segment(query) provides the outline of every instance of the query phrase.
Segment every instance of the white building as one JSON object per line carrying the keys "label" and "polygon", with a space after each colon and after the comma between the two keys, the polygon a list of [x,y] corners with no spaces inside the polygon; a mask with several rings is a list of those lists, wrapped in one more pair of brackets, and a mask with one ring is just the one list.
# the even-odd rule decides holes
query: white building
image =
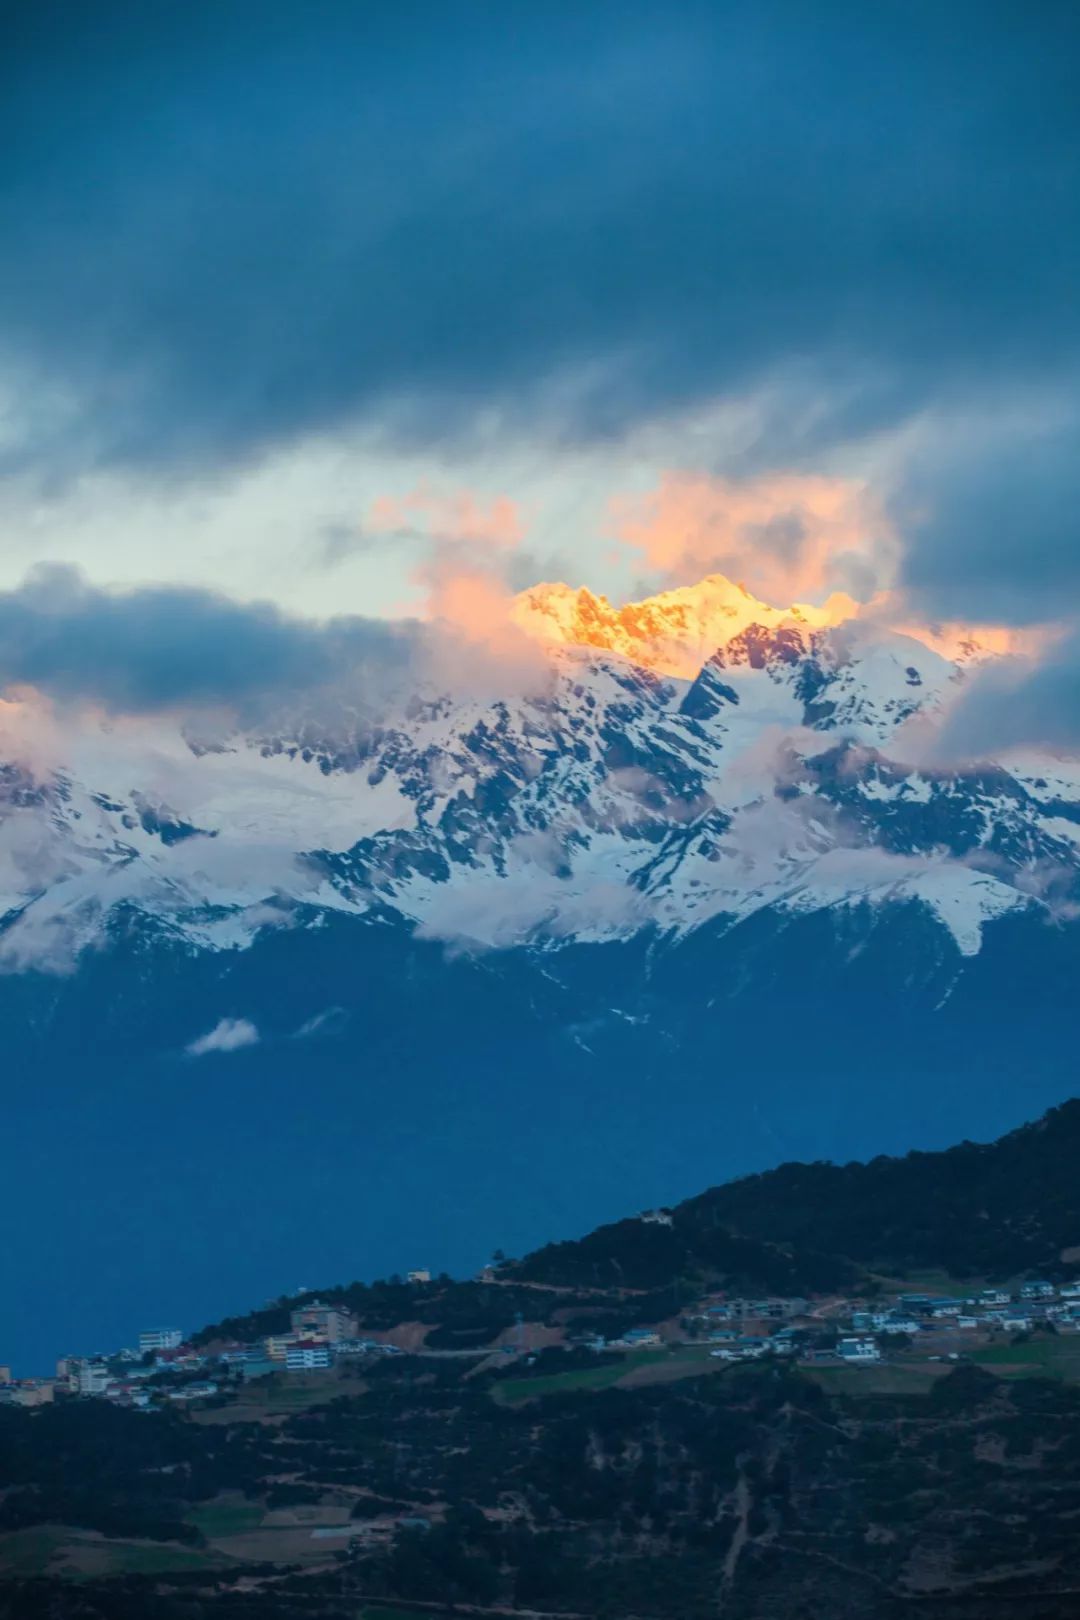
{"label": "white building", "polygon": [[74,1363],[72,1370],[77,1391],[80,1396],[103,1396],[111,1380],[111,1375],[105,1362],[80,1359]]}
{"label": "white building", "polygon": [[406,1281],[410,1284],[428,1284],[432,1281],[430,1270],[425,1268],[419,1268],[408,1271],[406,1275]]}
{"label": "white building", "polygon": [[294,1344],[287,1348],[285,1360],[286,1370],[293,1371],[326,1370],[333,1366],[333,1351],[328,1343],[309,1341]]}
{"label": "white building", "polygon": [[144,1355],[162,1350],[169,1350],[177,1348],[183,1343],[183,1332],[175,1328],[159,1328],[142,1332],[139,1336],[139,1352]]}
{"label": "white building", "polygon": [[338,1307],[316,1300],[306,1305],[295,1309],[291,1313],[291,1331],[300,1341],[315,1340],[330,1343],[356,1336],[357,1324],[352,1314]]}
{"label": "white building", "polygon": [[873,1338],[842,1338],[837,1345],[837,1354],[846,1361],[857,1363],[869,1363],[881,1361],[881,1352]]}

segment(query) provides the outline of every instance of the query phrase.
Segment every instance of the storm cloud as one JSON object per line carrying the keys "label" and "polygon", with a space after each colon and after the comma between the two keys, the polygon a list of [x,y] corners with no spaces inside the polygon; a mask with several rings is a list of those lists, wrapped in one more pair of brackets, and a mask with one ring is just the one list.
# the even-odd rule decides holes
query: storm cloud
{"label": "storm cloud", "polygon": [[37,569],[19,589],[0,594],[0,686],[31,686],[59,700],[89,700],[124,713],[220,705],[244,709],[273,695],[295,694],[348,682],[358,694],[377,691],[390,674],[408,668],[418,649],[417,626],[346,617],[322,625],[288,616],[270,604],[241,604],[211,591],[152,586],[113,592],[92,586],[74,569],[60,566]]}
{"label": "storm cloud", "polygon": [[223,463],[349,420],[373,421],[388,437],[446,444],[486,419],[576,438],[617,433],[641,417],[773,383],[815,400],[810,439],[842,441],[946,398],[1069,376],[1080,348],[1076,72],[1080,15],[1072,5],[798,4],[537,6],[227,3],[219,7],[49,4],[21,8],[6,42],[0,136],[6,156],[0,203],[0,347],[13,377],[36,391],[32,422],[18,416],[5,448],[9,466],[42,464],[51,478],[105,463],[172,469]]}
{"label": "storm cloud", "polygon": [[1040,747],[1068,754],[1080,752],[1080,630],[1075,630],[1037,660],[1016,659],[989,666],[977,674],[950,710],[936,747],[942,759],[986,759],[1017,748]]}
{"label": "storm cloud", "polygon": [[995,425],[957,445],[914,458],[893,516],[906,539],[902,582],[918,607],[941,617],[1027,626],[1080,613],[1080,411],[1039,431],[1016,421]]}

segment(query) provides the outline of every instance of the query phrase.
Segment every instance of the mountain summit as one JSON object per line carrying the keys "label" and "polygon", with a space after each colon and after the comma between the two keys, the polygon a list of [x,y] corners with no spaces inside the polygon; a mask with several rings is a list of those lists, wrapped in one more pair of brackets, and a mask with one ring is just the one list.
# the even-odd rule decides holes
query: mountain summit
{"label": "mountain summit", "polygon": [[525,591],[514,601],[513,618],[523,629],[542,640],[617,653],[642,666],[669,675],[692,679],[716,650],[753,625],[771,629],[789,625],[808,631],[842,622],[857,615],[857,605],[847,596],[835,593],[822,608],[798,604],[786,610],[774,609],[722,575],[713,573],[693,586],[677,588],[615,608],[606,597],[559,583],[545,583]]}

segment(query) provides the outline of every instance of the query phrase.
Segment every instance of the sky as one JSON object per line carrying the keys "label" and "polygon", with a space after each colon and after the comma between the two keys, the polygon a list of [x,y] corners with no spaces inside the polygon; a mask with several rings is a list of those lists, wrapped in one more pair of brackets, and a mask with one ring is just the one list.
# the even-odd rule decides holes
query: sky
{"label": "sky", "polygon": [[[727,564],[760,593],[896,590],[919,616],[1033,625],[1071,615],[1077,601],[1080,123],[1075,87],[1080,20],[1070,4],[726,5],[394,4],[75,5],[47,1],[8,12],[0,109],[0,587],[6,594],[0,666],[30,578],[36,601],[80,571],[86,590],[186,587],[318,621],[438,613],[431,558],[464,538],[511,589],[557,577],[624,599]],[[852,520],[822,541],[811,494],[832,479]],[[1074,691],[1075,644],[1049,685]]]}
{"label": "sky", "polygon": [[[0,21],[0,715],[16,712],[44,748],[49,705],[152,723],[160,713],[252,717],[311,689],[372,693],[431,658],[472,668],[480,641],[499,681],[511,678],[520,643],[504,633],[512,593],[558,578],[623,601],[724,572],[770,603],[822,602],[835,591],[896,624],[988,626],[1018,653],[973,678],[947,720],[940,747],[957,759],[1033,745],[1080,752],[1080,11],[1072,0],[678,3],[282,0],[13,0]],[[232,1109],[213,1176],[196,1175],[204,1116],[135,1064],[69,1100],[70,1161],[55,1159],[54,1098],[24,1086],[25,1199],[63,1177],[140,1253],[141,1277],[178,1275],[159,1261],[100,1166],[119,1153],[177,1202],[154,1241],[169,1241],[200,1196],[227,1233],[233,1144],[260,1114],[260,1054],[237,1019],[207,1023],[206,1066],[226,1049],[251,1092],[204,1105]],[[588,1211],[550,1206],[567,1138],[560,1114],[534,1167],[528,1231],[470,1165],[471,1209],[432,1254],[424,1190],[447,1169],[438,1131],[424,1139],[405,1237],[380,1236],[370,1264],[476,1264],[477,1231],[517,1244],[618,1211],[648,1156],[628,1108],[623,1157],[608,1155]],[[278,1176],[287,1180],[294,1135],[330,1156],[345,1208],[363,1162],[363,1222],[378,1229],[398,1172],[372,1136],[327,1144],[284,1059],[270,1102],[283,1109]],[[714,1096],[706,1082],[686,1103],[686,1139],[640,1197],[661,1198],[768,1158],[759,1143],[724,1163],[697,1129]],[[430,1091],[440,1130],[482,1140],[505,1088],[501,1053],[470,1116]],[[212,1309],[234,1306],[258,1232],[237,1224]],[[903,1132],[842,1136],[853,1093],[827,1116],[851,1152],[908,1144]],[[355,1090],[355,1075],[328,1067],[324,1118]],[[170,1114],[164,1134],[132,1132],[150,1093]],[[71,1319],[100,1288],[70,1260]],[[51,1309],[57,1273],[32,1261],[36,1306]],[[210,1310],[204,1268],[174,1308]],[[945,1141],[959,1128],[968,1093],[924,1138]],[[333,1264],[355,1269],[353,1233],[342,1226]],[[290,1284],[267,1246],[259,1287]],[[402,1094],[403,1141],[424,1115]]]}

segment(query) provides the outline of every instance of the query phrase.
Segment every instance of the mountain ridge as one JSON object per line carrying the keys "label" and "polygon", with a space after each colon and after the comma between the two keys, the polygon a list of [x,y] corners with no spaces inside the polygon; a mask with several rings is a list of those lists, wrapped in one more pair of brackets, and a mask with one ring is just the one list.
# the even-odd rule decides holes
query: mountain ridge
{"label": "mountain ridge", "polygon": [[[678,937],[712,919],[914,900],[972,957],[996,919],[1022,909],[1067,924],[1080,904],[1080,763],[1022,757],[977,768],[911,762],[916,727],[936,726],[977,653],[950,660],[926,642],[834,609],[771,610],[718,576],[617,610],[586,592],[539,586],[516,602],[526,622],[550,619],[542,675],[520,690],[480,697],[418,687],[385,709],[224,733],[212,744],[175,719],[87,722],[70,758],[50,765],[8,763],[0,774],[0,961],[10,969],[33,963],[68,971],[121,905],[177,931],[196,951],[247,949],[262,930],[388,906],[445,942],[486,949],[627,937],[645,928]],[[689,658],[685,676],[658,669],[664,645]]]}

